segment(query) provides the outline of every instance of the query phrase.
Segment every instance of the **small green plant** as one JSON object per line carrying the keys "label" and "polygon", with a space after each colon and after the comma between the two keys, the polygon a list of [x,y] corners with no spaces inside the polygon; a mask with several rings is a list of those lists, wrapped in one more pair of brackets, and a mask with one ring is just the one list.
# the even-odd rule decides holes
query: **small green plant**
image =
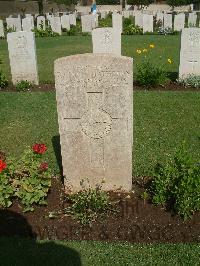
{"label": "small green plant", "polygon": [[106,18],[102,19],[99,20],[99,27],[112,27],[112,18],[110,16],[106,16]]}
{"label": "small green plant", "polygon": [[145,192],[144,190],[142,194],[141,195],[142,200],[143,198],[144,204],[146,201],[149,197],[149,194],[146,189]]}
{"label": "small green plant", "polygon": [[7,171],[3,170],[6,168],[6,163],[1,160],[0,161],[0,206],[4,207],[5,208],[10,207],[12,204],[12,198],[14,194],[14,188],[12,187],[12,183]]}
{"label": "small green plant", "polygon": [[175,153],[175,157],[165,165],[158,164],[155,169],[154,179],[153,179],[150,190],[152,195],[152,199],[153,203],[158,204],[167,205],[171,207],[174,211],[180,215],[185,219],[189,217],[196,211],[200,211],[200,164],[192,159],[190,155],[187,152],[184,145]]}
{"label": "small green plant", "polygon": [[8,85],[8,80],[7,80],[5,75],[3,73],[1,69],[0,71],[0,89],[3,88],[7,87]]}
{"label": "small green plant", "polygon": [[[1,69],[0,70],[0,89],[3,88],[7,87],[8,85],[8,79],[7,81],[6,77]],[[0,58],[0,66],[2,64],[2,60]]]}
{"label": "small green plant", "polygon": [[129,35],[142,34],[143,32],[142,28],[138,27],[140,26],[135,26],[132,24],[127,25],[125,28],[124,26],[123,33],[125,35]]}
{"label": "small green plant", "polygon": [[26,91],[30,89],[31,85],[31,83],[25,80],[23,80],[19,82],[16,84],[16,90],[20,92],[21,91]]}
{"label": "small green plant", "polygon": [[36,37],[55,37],[59,36],[59,34],[55,32],[53,32],[50,26],[46,26],[46,28],[44,29],[41,27],[40,29],[34,28],[36,29],[32,30],[35,34]]}
{"label": "small green plant", "polygon": [[94,189],[90,189],[78,192],[78,193],[70,195],[67,198],[68,203],[69,201],[70,206],[64,210],[66,213],[70,213],[73,216],[82,224],[87,224],[95,220],[100,215],[107,213],[108,211],[113,209],[113,204],[110,203],[109,200],[108,194],[100,189],[101,188],[98,188]]}
{"label": "small green plant", "polygon": [[7,162],[0,160],[0,206],[5,207],[11,206],[14,198],[18,198],[23,205],[23,212],[34,211],[34,205],[47,205],[46,198],[51,185],[51,172],[49,168],[47,163],[42,158],[47,148],[45,144],[35,144],[32,149],[27,149],[19,160],[15,159],[8,159]]}
{"label": "small green plant", "polygon": [[178,80],[178,82],[186,87],[194,87],[198,89],[200,88],[200,77],[199,75],[191,74],[187,76]]}
{"label": "small green plant", "polygon": [[81,29],[79,24],[78,23],[75,27],[75,25],[71,25],[70,28],[70,30],[66,30],[67,35],[70,36],[75,36],[80,34],[81,33]]}
{"label": "small green plant", "polygon": [[151,63],[149,59],[145,59],[139,66],[138,64],[138,71],[136,75],[136,79],[139,85],[147,86],[152,86],[163,85],[167,80],[167,76],[165,71],[162,66],[154,65],[156,64]]}

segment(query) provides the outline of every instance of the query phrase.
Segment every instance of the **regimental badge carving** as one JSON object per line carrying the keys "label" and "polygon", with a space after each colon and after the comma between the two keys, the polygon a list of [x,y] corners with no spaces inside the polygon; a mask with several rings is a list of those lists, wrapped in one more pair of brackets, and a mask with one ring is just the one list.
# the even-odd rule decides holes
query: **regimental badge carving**
{"label": "regimental badge carving", "polygon": [[82,130],[89,138],[98,139],[102,138],[106,135],[108,134],[111,129],[112,119],[109,114],[102,110],[98,109],[92,111],[90,110],[89,110],[85,113],[81,119],[81,126]]}

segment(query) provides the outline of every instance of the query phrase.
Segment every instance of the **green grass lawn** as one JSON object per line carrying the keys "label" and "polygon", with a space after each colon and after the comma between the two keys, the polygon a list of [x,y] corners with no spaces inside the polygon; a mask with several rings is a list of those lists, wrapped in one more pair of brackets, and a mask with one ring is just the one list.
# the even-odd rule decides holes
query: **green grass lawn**
{"label": "green grass lawn", "polygon": [[[169,153],[173,153],[175,149],[185,140],[188,148],[195,158],[199,158],[200,152],[200,132],[199,128],[200,122],[200,93],[196,92],[144,92],[134,92],[134,135],[133,158],[133,168],[134,176],[150,175],[153,168],[157,161],[165,161]],[[49,160],[52,168],[58,171],[58,164],[56,159],[56,155],[59,150],[58,127],[56,106],[55,93],[51,92],[19,93],[6,93],[0,92],[0,111],[1,115],[0,140],[0,148],[9,155],[19,155],[26,147],[36,142],[45,142],[48,146],[47,159]]]}
{"label": "green grass lawn", "polygon": [[52,266],[56,265],[61,266],[91,266],[95,265],[99,266],[104,265],[146,265],[192,265],[190,266],[200,265],[200,255],[199,257],[200,248],[200,244],[179,244],[175,245],[171,244],[144,245],[138,244],[130,245],[132,244],[122,244],[120,243],[116,244],[87,241],[76,242],[74,241],[65,242],[57,241],[36,241],[13,239],[12,241],[2,238],[0,241],[0,265],[5,266],[22,266],[29,265],[36,266],[43,265]]}
{"label": "green grass lawn", "polygon": [[[136,71],[137,65],[145,55],[143,52],[142,55],[138,55],[136,51],[138,49],[142,49],[147,48],[149,53],[151,53],[150,57],[152,61],[164,66],[163,67],[170,72],[178,72],[179,61],[180,45],[180,35],[172,36],[148,35],[140,35],[138,36],[122,36],[122,55],[126,56],[133,57],[134,61],[134,71]],[[60,36],[62,37],[46,38],[37,38],[36,42],[39,74],[40,82],[50,82],[54,81],[53,67],[55,59],[65,56],[82,53],[88,53],[92,52],[92,45],[91,36]],[[8,50],[6,40],[0,40],[0,57],[3,61],[2,67],[5,73],[9,80],[11,80],[8,54]],[[169,65],[167,62],[168,57],[173,60],[173,64]],[[155,44],[155,49],[149,49],[149,44]]]}

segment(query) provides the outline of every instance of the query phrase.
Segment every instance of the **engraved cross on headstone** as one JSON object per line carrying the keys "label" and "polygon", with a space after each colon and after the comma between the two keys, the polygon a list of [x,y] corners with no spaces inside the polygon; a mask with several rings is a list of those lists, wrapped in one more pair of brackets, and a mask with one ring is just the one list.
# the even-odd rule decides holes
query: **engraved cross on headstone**
{"label": "engraved cross on headstone", "polygon": [[64,118],[66,120],[74,121],[76,124],[78,119],[78,125],[82,133],[87,136],[90,140],[90,159],[91,167],[96,168],[100,168],[104,167],[104,138],[110,131],[112,127],[112,120],[117,118],[112,118],[108,113],[104,111],[102,107],[103,103],[103,92],[87,92],[87,98],[88,106],[87,110],[82,117],[78,118]]}
{"label": "engraved cross on headstone", "polygon": [[192,67],[192,71],[194,71],[196,66],[197,66],[198,62],[197,60],[193,59],[191,60],[188,61],[188,62],[191,66]]}

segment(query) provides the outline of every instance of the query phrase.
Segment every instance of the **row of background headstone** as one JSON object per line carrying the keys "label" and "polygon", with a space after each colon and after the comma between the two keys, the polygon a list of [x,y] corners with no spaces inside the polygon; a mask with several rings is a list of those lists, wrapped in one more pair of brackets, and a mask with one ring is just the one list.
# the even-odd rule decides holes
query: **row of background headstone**
{"label": "row of background headstone", "polygon": [[[46,18],[43,16],[37,16],[37,28],[39,29],[41,28],[45,30],[46,20],[53,30],[61,35],[62,31],[62,27],[64,29],[70,30],[70,25],[76,25],[76,20],[77,14],[68,14],[70,15],[65,14],[61,16],[57,16],[46,14]],[[169,13],[162,13],[160,12],[156,14],[156,20],[160,22],[160,27],[172,29],[179,31],[185,27],[186,17],[184,13],[177,14],[174,16]],[[137,11],[125,11],[129,13],[122,13],[125,18],[132,16],[135,18],[135,24],[141,28],[143,28],[143,32],[154,32],[154,15],[146,14],[145,12]],[[14,28],[17,32],[22,30],[26,31],[30,31],[34,29],[34,17],[28,13],[25,18],[21,19],[20,15],[16,18],[10,17],[6,18],[7,29]],[[98,15],[94,16],[90,14],[86,15],[82,15],[81,18],[82,28],[82,32],[91,32],[94,28],[98,27]],[[197,26],[197,14],[194,12],[188,14],[188,25],[193,27]],[[120,14],[115,12],[113,15],[113,24],[122,24],[122,19]],[[3,20],[0,20],[0,37],[4,37],[3,24]],[[105,18],[107,14],[106,12],[101,13],[101,18]]]}
{"label": "row of background headstone", "polygon": [[[20,31],[18,32],[8,33],[7,38],[9,55],[11,72],[12,76],[12,82],[15,84],[22,80],[26,80],[35,84],[39,84],[37,65],[36,51],[35,38],[33,32]],[[181,42],[181,46],[179,76],[183,76],[188,73],[193,74],[200,75],[200,28],[188,28],[182,30]],[[93,54],[105,53],[121,56],[121,31],[114,28],[98,28],[93,30],[92,32]]]}

